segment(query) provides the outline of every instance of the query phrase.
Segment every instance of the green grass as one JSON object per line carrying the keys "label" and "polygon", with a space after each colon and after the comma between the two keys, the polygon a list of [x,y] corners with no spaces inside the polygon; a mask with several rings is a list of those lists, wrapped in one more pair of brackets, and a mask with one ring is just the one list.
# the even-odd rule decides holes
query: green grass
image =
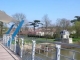
{"label": "green grass", "polygon": [[24,42],[27,43],[32,43],[32,40],[36,40],[36,43],[40,43],[49,42],[53,42],[55,40],[53,39],[47,39],[46,41],[46,38],[32,38],[26,37],[25,39],[24,37]]}
{"label": "green grass", "polygon": [[[32,40],[36,40],[36,43],[41,43],[48,42],[52,42],[52,43],[56,40],[54,39],[47,39],[46,41],[46,38],[37,38],[24,36],[23,39],[24,37],[24,44],[27,43],[32,43]],[[80,40],[80,38],[72,38],[74,43],[77,42],[79,42]],[[12,41],[12,45],[13,44],[16,42]],[[21,40],[20,39],[20,41],[21,41]]]}
{"label": "green grass", "polygon": [[74,43],[75,42],[80,41],[80,38],[73,38]]}

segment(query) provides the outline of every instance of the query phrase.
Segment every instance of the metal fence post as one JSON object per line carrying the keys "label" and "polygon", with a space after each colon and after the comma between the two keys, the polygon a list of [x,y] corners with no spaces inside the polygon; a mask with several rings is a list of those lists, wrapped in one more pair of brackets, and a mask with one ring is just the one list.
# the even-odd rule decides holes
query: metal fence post
{"label": "metal fence post", "polygon": [[5,34],[3,34],[3,45],[5,41]]}
{"label": "metal fence post", "polygon": [[35,60],[35,51],[36,41],[34,40],[32,40],[32,56],[31,60]]}
{"label": "metal fence post", "polygon": [[7,36],[7,40],[6,38],[7,42],[6,45],[7,43],[7,48],[8,46],[8,41],[10,36],[8,34]]}
{"label": "metal fence post", "polygon": [[5,33],[4,40],[4,45],[6,45],[6,35]]}
{"label": "metal fence post", "polygon": [[5,44],[5,33],[4,35],[4,46]]}
{"label": "metal fence post", "polygon": [[76,52],[72,51],[73,53],[72,60],[75,60],[75,53]]}
{"label": "metal fence post", "polygon": [[25,39],[21,38],[22,42],[21,54],[21,58],[22,58],[23,52],[23,44],[24,40]]}
{"label": "metal fence post", "polygon": [[10,34],[10,49],[11,49],[12,37]]}
{"label": "metal fence post", "polygon": [[14,38],[15,42],[14,52],[16,53],[16,40],[17,40],[15,36],[15,40]]}
{"label": "metal fence post", "polygon": [[56,59],[54,60],[60,60],[60,51],[61,45],[56,44]]}
{"label": "metal fence post", "polygon": [[6,41],[6,45],[8,48],[8,38],[9,36],[7,34]]}
{"label": "metal fence post", "polygon": [[5,46],[7,46],[7,43],[6,45],[7,41],[7,34],[5,34]]}

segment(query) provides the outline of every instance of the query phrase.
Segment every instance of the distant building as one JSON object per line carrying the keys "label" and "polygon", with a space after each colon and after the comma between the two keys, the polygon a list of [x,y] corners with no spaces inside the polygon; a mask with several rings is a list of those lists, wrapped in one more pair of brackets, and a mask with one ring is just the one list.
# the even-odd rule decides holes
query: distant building
{"label": "distant building", "polygon": [[[47,28],[47,30],[44,28],[39,28],[35,29],[35,33],[34,30],[32,27],[28,28],[27,30],[24,28],[22,28],[20,32],[17,34],[26,35],[35,35],[40,36],[49,35],[53,36],[53,35],[56,31],[57,30],[53,28],[51,29],[52,28]],[[11,32],[12,34],[14,32],[16,28],[13,28]]]}
{"label": "distant building", "polygon": [[35,29],[35,33],[33,29],[34,28],[28,30],[28,32],[29,36],[30,34],[34,35],[34,34],[38,36],[50,35],[53,36],[53,34],[54,34],[56,30],[53,28],[52,29],[48,28],[47,29],[43,28],[39,28]]}
{"label": "distant building", "polygon": [[60,32],[61,38],[69,38],[70,33],[66,30],[63,30]]}

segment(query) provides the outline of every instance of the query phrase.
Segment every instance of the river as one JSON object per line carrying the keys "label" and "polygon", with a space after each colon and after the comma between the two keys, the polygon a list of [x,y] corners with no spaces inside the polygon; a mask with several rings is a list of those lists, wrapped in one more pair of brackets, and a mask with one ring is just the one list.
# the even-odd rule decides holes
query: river
{"label": "river", "polygon": [[[60,59],[61,60],[70,60],[72,59],[68,59],[71,58],[72,58],[74,53],[73,51],[72,53],[72,50],[79,51],[80,52],[80,49],[71,49],[67,50],[61,50],[61,54],[65,56],[67,56],[70,58],[67,58],[61,56]],[[45,60],[52,60],[54,57],[55,60],[55,53],[49,52],[44,52],[46,53],[42,53],[40,54],[42,55],[38,54],[35,55],[38,56],[43,59]],[[79,53],[75,53],[75,57],[73,57],[77,60],[80,60],[80,53]],[[47,56],[51,57],[49,58],[48,57],[44,57]],[[42,54],[46,55],[44,56]],[[55,51],[54,50],[54,52],[55,52]],[[50,58],[51,58],[53,58],[51,59]]]}

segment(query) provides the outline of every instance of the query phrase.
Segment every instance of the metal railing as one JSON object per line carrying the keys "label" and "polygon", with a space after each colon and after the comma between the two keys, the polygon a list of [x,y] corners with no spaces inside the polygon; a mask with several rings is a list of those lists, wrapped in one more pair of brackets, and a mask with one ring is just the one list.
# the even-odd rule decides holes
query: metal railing
{"label": "metal railing", "polygon": [[[72,49],[76,48],[80,48],[80,46],[78,45],[70,44],[58,42],[55,42],[51,43],[53,42],[49,43],[50,44],[53,46],[49,46],[48,47],[48,43],[44,43],[46,42],[40,44],[38,43],[37,45],[36,41],[38,40],[32,40],[32,43],[28,43],[24,46],[27,46],[23,48],[25,48],[25,53],[24,51],[25,55],[25,58],[24,56],[25,60],[30,60],[29,58],[31,57],[31,60],[62,60],[62,59],[65,60],[65,59],[69,60],[79,60],[75,58],[76,54],[80,54],[80,51],[72,50]],[[70,56],[62,54],[63,49],[64,51],[68,51],[72,54]],[[47,46],[41,47],[42,44],[45,45],[43,44],[47,45]],[[51,55],[53,56],[49,56],[49,53],[53,54]],[[68,47],[70,48],[65,48]],[[66,47],[63,47],[64,46]],[[26,54],[26,52],[27,52],[27,53]],[[23,53],[23,55],[24,55],[24,54]],[[63,59],[63,58],[64,58],[64,59]]]}
{"label": "metal railing", "polygon": [[[17,54],[17,50],[18,52],[17,47],[17,46],[21,48],[18,50],[20,50],[19,54],[20,52],[20,56],[22,59],[23,49],[23,43],[24,39],[22,38],[20,38],[21,42],[21,45],[18,46],[17,44],[18,38],[17,40],[17,35],[14,39],[13,41],[12,39],[12,35],[8,34],[4,34],[3,37],[3,44],[10,50],[16,54]],[[10,42],[10,46],[9,44]]]}
{"label": "metal railing", "polygon": [[[38,43],[36,41],[38,40],[32,40],[32,43],[28,43],[24,44],[24,40],[25,39],[21,38],[21,43],[20,47],[21,45],[20,50],[21,48],[20,52],[20,56],[22,59],[23,60],[64,60],[63,58],[66,58],[64,59],[66,60],[66,59],[69,60],[79,60],[75,58],[76,54],[80,54],[80,51],[72,50],[73,49],[68,49],[65,47],[69,47],[74,48],[72,47],[77,48],[79,48],[80,50],[80,46],[79,45],[69,44],[58,42],[53,42],[49,43],[51,42],[47,43],[46,42],[42,43]],[[10,42],[10,46],[8,46],[8,40],[12,38],[12,37],[13,36],[9,35],[4,34],[3,37],[3,44],[9,48],[9,49],[15,53],[16,53],[17,48],[16,50],[17,43],[16,40],[17,42],[17,37],[15,37],[14,42],[14,43],[13,45],[11,40]],[[62,51],[69,51],[72,55],[69,56],[62,54]]]}

